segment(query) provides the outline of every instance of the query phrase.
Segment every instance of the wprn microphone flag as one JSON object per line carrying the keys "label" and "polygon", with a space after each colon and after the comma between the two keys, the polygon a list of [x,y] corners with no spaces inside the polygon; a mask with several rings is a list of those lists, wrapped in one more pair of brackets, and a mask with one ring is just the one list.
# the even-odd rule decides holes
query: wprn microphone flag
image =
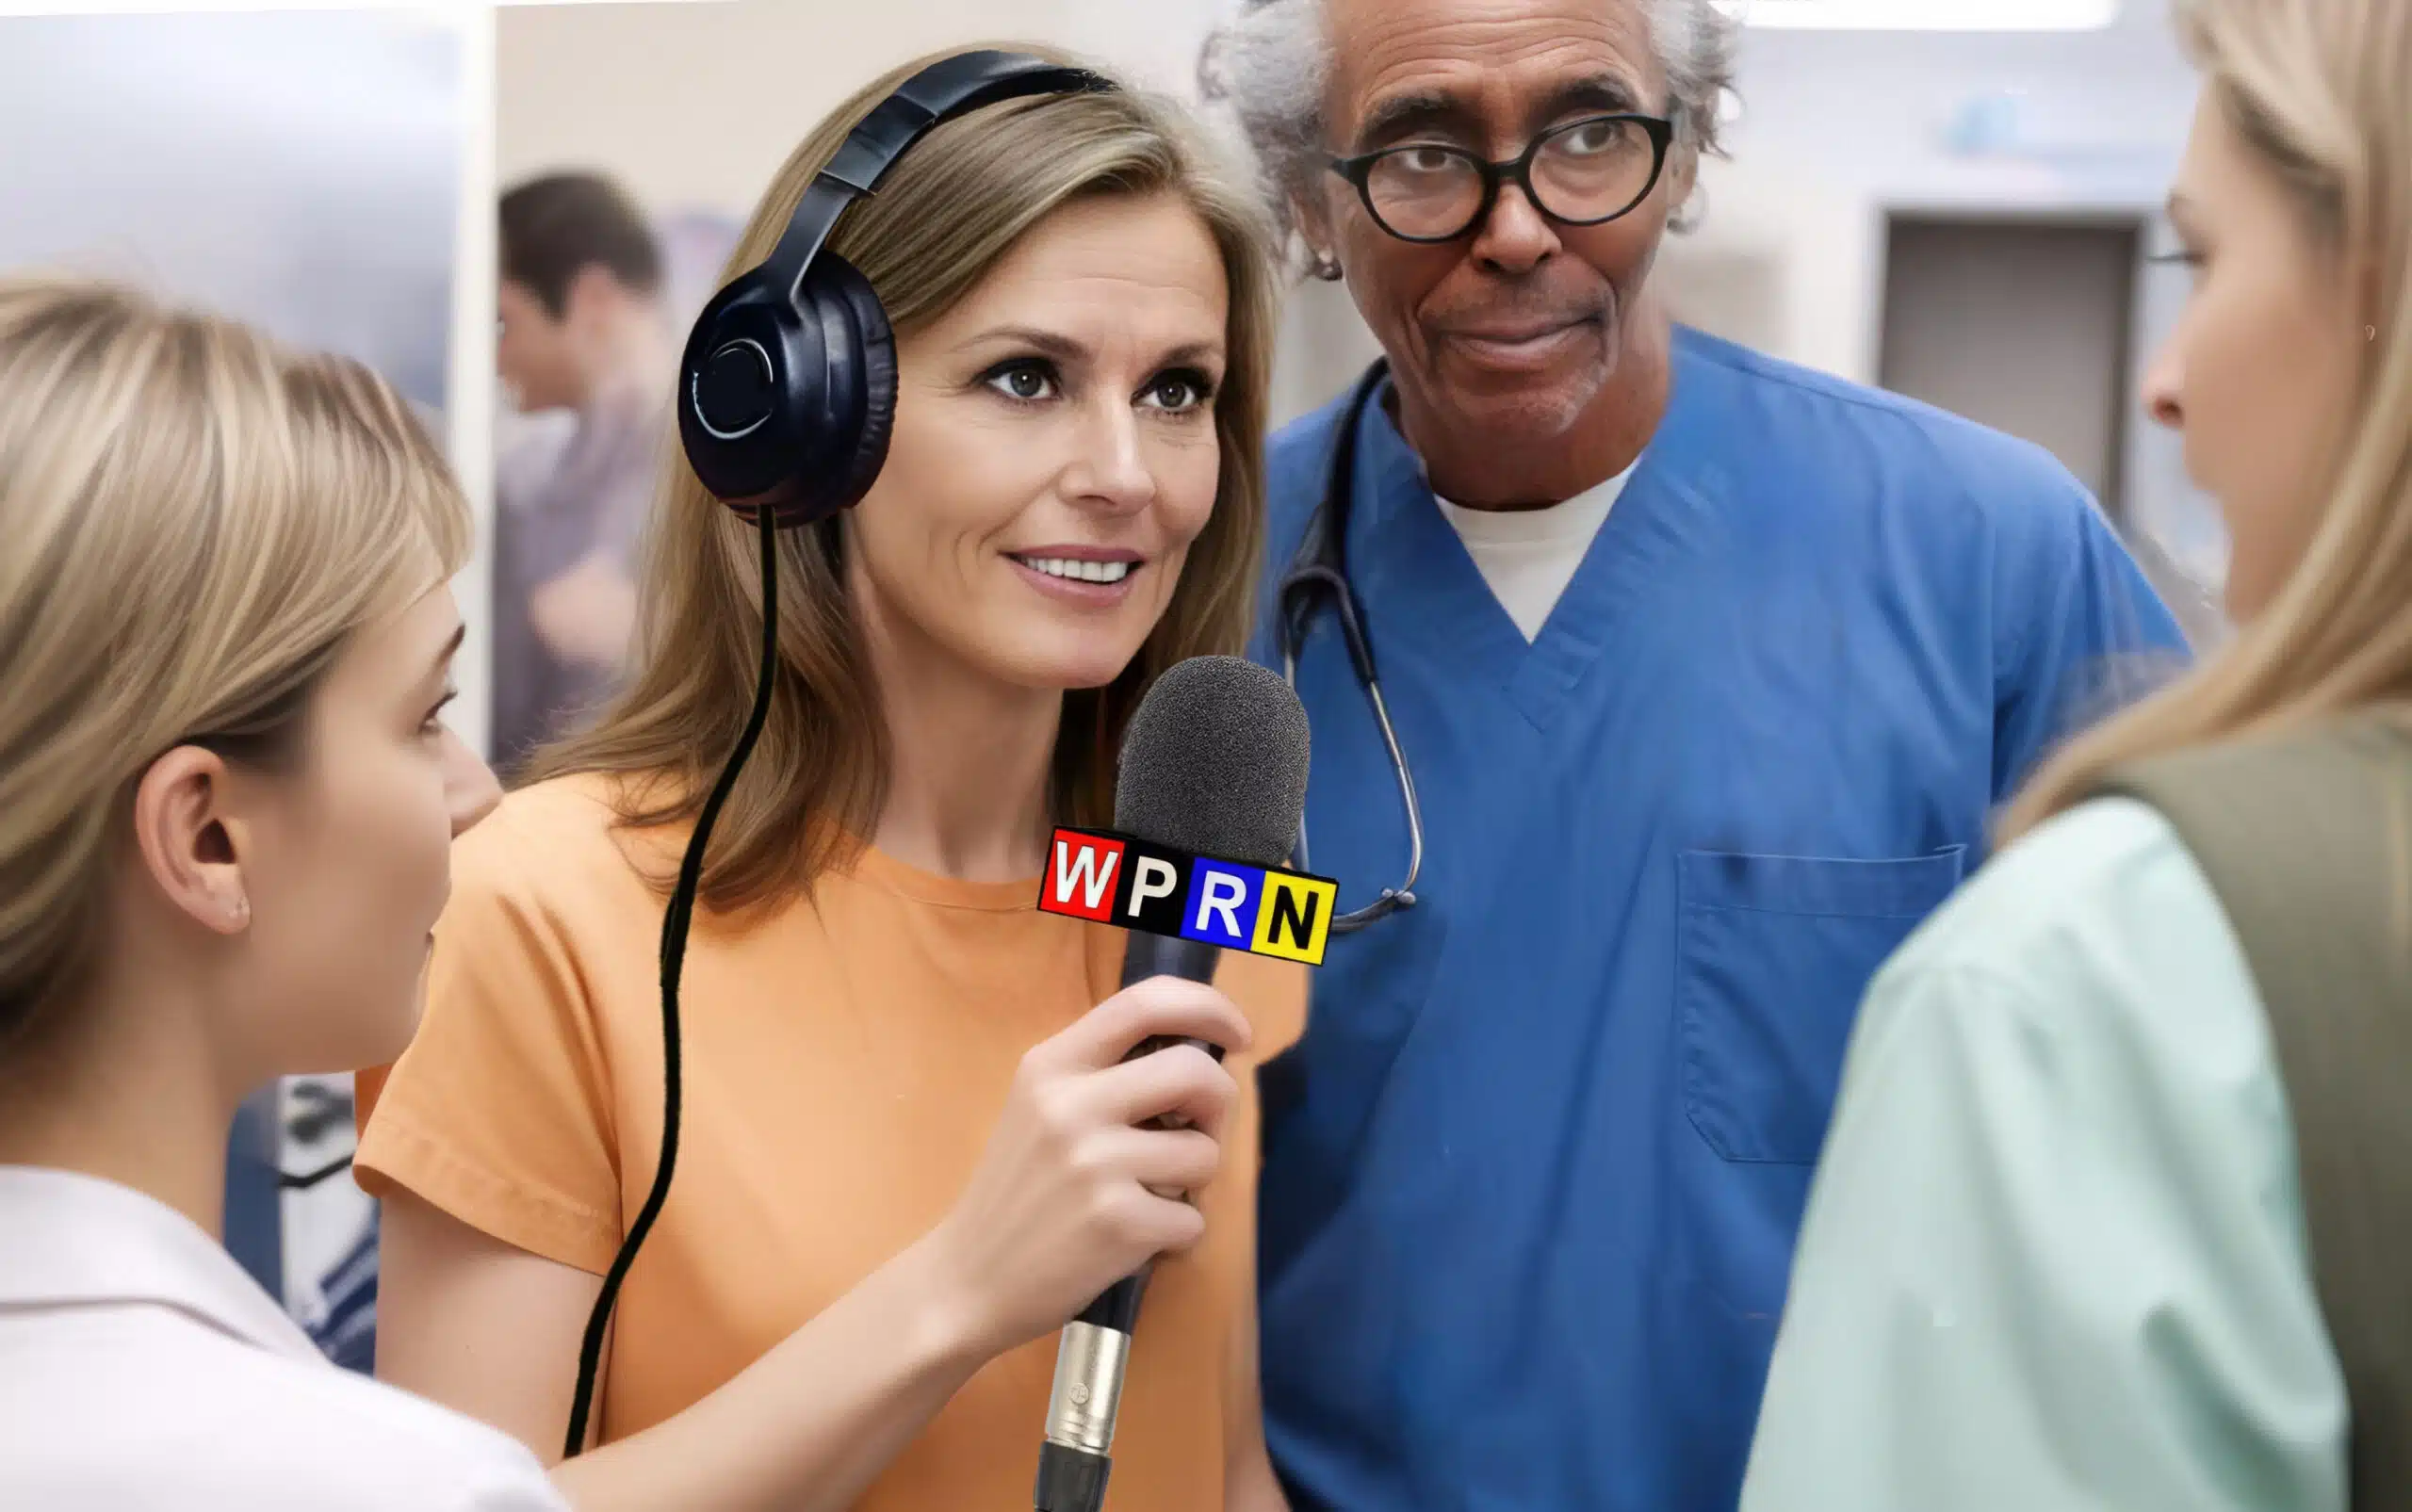
{"label": "wprn microphone flag", "polygon": [[1113,832],[1057,827],[1053,832],[1038,905],[1041,911],[1319,967],[1326,951],[1338,889],[1332,879],[1188,853]]}

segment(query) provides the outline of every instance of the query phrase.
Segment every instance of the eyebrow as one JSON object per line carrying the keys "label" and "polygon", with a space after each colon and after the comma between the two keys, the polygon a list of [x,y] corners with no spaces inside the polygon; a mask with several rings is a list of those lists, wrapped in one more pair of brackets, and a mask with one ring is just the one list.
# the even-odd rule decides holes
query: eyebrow
{"label": "eyebrow", "polygon": [[985,330],[964,343],[965,349],[1008,343],[1033,348],[1044,354],[1067,362],[1083,360],[1089,355],[1088,349],[1078,341],[1061,333],[1033,327],[1016,325]]}
{"label": "eyebrow", "polygon": [[[1427,130],[1449,132],[1467,138],[1481,136],[1485,125],[1476,110],[1465,101],[1442,92],[1422,91],[1393,95],[1372,106],[1357,132],[1360,151],[1376,151],[1413,133]],[[1614,73],[1599,73],[1562,82],[1536,100],[1525,122],[1527,130],[1540,131],[1572,110],[1591,109],[1614,113],[1638,112],[1642,107],[1638,90],[1629,81]]]}
{"label": "eyebrow", "polygon": [[1564,83],[1544,96],[1528,125],[1536,129],[1574,109],[1593,109],[1615,113],[1638,113],[1644,108],[1638,89],[1631,82],[1614,73],[1600,73]]}
{"label": "eyebrow", "polygon": [[1165,354],[1161,360],[1162,365],[1191,364],[1221,360],[1222,354],[1220,344],[1208,342],[1189,342],[1174,348]]}
{"label": "eyebrow", "polygon": [[1356,134],[1359,150],[1369,151],[1384,147],[1411,133],[1434,128],[1470,134],[1479,130],[1479,118],[1468,106],[1449,95],[1429,91],[1393,95],[1377,102],[1368,110]]}
{"label": "eyebrow", "polygon": [[[1085,345],[1063,333],[1034,327],[1017,325],[988,329],[963,344],[967,349],[1007,342],[1028,347],[1065,363],[1077,363],[1088,360],[1093,355]],[[1223,353],[1220,342],[1199,341],[1184,343],[1165,353],[1160,360],[1161,366],[1219,359]]]}

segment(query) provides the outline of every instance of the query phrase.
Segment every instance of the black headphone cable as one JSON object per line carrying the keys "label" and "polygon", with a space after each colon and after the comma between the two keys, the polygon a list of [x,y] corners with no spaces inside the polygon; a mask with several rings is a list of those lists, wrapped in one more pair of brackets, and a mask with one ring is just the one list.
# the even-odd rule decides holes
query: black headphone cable
{"label": "black headphone cable", "polygon": [[753,707],[744,728],[701,809],[665,912],[660,949],[664,1061],[664,1110],[660,1159],[652,1187],[606,1276],[586,1326],[562,1455],[567,1459],[582,1453],[602,1351],[616,1297],[634,1259],[665,1203],[675,1165],[682,1103],[681,1042],[678,996],[686,942],[705,854],[713,825],[765,724],[775,682],[778,650],[776,598],[776,517],[771,509],[755,511],[759,553],[762,633],[760,664]]}

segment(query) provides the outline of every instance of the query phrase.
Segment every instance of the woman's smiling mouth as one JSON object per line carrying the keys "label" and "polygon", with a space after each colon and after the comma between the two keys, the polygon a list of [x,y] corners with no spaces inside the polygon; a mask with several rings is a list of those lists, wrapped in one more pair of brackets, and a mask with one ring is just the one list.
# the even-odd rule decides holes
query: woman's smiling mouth
{"label": "woman's smiling mouth", "polygon": [[1116,548],[1051,545],[1004,554],[1033,585],[1059,599],[1092,606],[1116,604],[1127,595],[1130,584],[1146,562],[1136,552]]}

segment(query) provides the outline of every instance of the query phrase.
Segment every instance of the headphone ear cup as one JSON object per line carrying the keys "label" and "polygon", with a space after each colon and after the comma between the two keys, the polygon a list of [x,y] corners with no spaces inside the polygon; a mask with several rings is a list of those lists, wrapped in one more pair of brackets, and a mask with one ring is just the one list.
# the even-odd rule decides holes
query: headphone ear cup
{"label": "headphone ear cup", "polygon": [[856,417],[851,438],[842,431],[831,437],[825,463],[834,469],[826,480],[824,496],[830,512],[855,505],[872,488],[883,467],[889,448],[897,390],[897,368],[893,334],[885,309],[867,279],[848,262],[825,251],[816,258],[802,294],[827,331],[845,333],[827,346],[829,409],[833,415]]}

